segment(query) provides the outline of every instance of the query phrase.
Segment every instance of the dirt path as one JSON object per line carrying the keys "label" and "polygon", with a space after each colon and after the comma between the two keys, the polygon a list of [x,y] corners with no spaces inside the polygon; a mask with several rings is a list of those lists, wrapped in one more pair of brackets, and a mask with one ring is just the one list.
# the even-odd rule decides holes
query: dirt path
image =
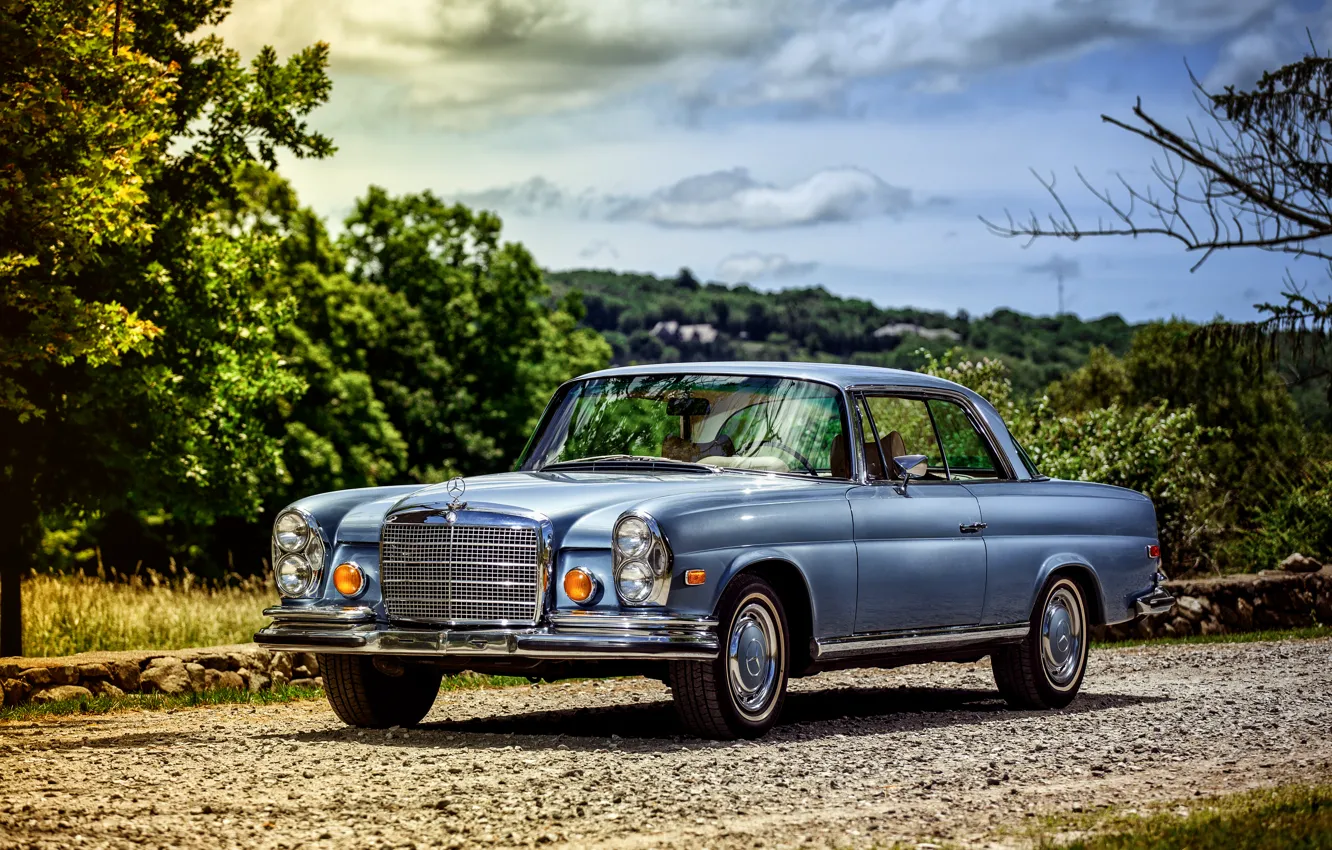
{"label": "dirt path", "polygon": [[423,730],[363,732],[342,727],[323,702],[264,707],[232,707],[0,725],[0,847],[453,847],[538,845],[709,848],[889,845],[896,839],[987,846],[1016,846],[1026,816],[1194,796],[1281,782],[1332,778],[1332,641],[1315,641],[1095,651],[1085,692],[1068,710],[1049,714],[1006,711],[995,697],[987,663],[831,674],[797,683],[780,729],[759,742],[719,744],[680,738],[664,687],[639,679],[442,695]]}

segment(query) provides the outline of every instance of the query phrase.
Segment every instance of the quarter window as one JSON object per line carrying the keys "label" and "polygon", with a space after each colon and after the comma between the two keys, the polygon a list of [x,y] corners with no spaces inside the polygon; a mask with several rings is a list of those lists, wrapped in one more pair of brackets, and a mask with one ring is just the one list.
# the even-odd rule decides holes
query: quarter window
{"label": "quarter window", "polygon": [[932,398],[927,404],[936,424],[952,480],[996,479],[1002,477],[998,470],[998,466],[987,442],[977,429],[961,406],[956,403]]}

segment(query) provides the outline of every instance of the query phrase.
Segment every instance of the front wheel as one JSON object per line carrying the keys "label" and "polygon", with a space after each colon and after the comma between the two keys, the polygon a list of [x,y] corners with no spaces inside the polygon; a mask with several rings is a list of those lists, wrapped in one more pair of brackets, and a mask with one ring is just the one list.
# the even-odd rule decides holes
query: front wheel
{"label": "front wheel", "polygon": [[786,693],[790,658],[788,623],[779,597],[768,582],[756,576],[742,575],[729,584],[719,604],[719,635],[724,641],[717,659],[706,661],[675,661],[670,664],[669,681],[677,714],[686,730],[698,736],[719,739],[754,738],[765,734],[778,720]]}
{"label": "front wheel", "polygon": [[367,728],[381,728],[416,725],[427,715],[439,691],[442,677],[441,671],[422,666],[407,666],[397,675],[389,675],[376,668],[371,657],[352,655],[321,655],[318,659],[328,699],[336,715],[349,725]]}
{"label": "front wheel", "polygon": [[1014,708],[1043,709],[1066,707],[1075,697],[1084,677],[1088,651],[1088,635],[1086,606],[1082,590],[1076,582],[1066,576],[1056,576],[1048,582],[1033,612],[1030,633],[1021,643],[996,650],[991,658],[995,681],[1004,699]]}

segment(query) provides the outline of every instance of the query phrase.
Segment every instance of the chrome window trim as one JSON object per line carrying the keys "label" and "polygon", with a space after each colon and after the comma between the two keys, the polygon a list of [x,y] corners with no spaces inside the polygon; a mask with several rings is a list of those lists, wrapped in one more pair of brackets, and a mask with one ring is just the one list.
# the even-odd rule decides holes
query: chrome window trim
{"label": "chrome window trim", "polygon": [[[859,384],[847,387],[847,392],[858,397],[868,394],[885,394],[899,397],[916,398],[927,400],[933,398],[957,403],[978,432],[1002,467],[1003,477],[995,479],[980,479],[973,481],[949,481],[944,483],[968,484],[998,481],[1008,482],[1019,481],[1012,463],[1006,452],[1002,451],[992,430],[965,394],[948,388],[870,384]],[[926,485],[939,482],[929,482],[921,480],[912,483]],[[867,472],[861,483],[876,483],[868,481]]]}

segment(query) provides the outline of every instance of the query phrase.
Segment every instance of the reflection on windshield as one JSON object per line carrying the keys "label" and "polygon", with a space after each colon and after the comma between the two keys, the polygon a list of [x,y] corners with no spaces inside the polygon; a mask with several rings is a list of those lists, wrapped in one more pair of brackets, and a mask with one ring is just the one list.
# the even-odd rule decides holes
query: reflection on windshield
{"label": "reflection on windshield", "polygon": [[521,468],[539,469],[551,464],[618,455],[665,459],[729,469],[848,478],[850,473],[840,396],[833,388],[812,382],[778,378],[695,375],[600,378],[575,384],[567,390],[534,439]]}

